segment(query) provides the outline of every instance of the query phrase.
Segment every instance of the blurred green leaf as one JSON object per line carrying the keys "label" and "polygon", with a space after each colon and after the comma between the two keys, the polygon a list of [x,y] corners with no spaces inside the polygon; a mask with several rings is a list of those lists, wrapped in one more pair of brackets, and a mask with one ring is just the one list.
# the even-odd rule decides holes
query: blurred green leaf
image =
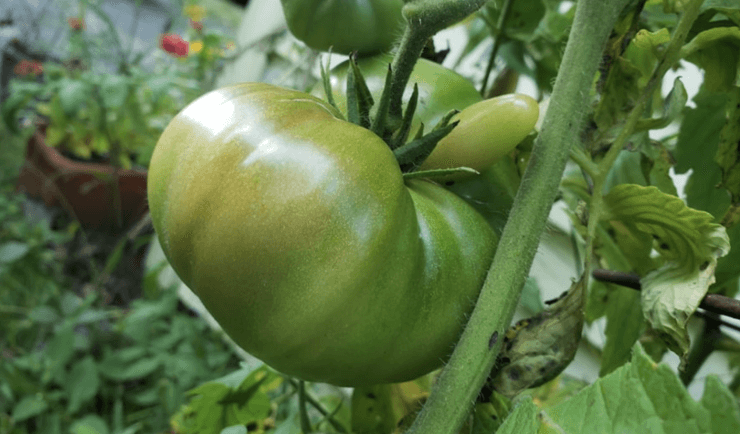
{"label": "blurred green leaf", "polygon": [[0,245],[0,263],[11,263],[16,261],[22,258],[27,254],[30,249],[26,243],[15,241],[8,241]]}
{"label": "blurred green leaf", "polygon": [[54,336],[48,344],[44,355],[52,362],[56,369],[61,369],[71,360],[74,353],[74,341],[75,339],[73,327],[69,324],[65,324]]}
{"label": "blurred green leaf", "polygon": [[47,410],[48,406],[46,402],[41,394],[36,394],[32,395],[29,395],[20,400],[13,409],[12,417],[17,423],[38,415]]}
{"label": "blurred green leaf", "polygon": [[76,420],[70,427],[70,434],[109,434],[109,430],[107,425],[101,417],[93,414],[89,414],[80,419]]}
{"label": "blurred green leaf", "polygon": [[100,94],[104,107],[108,109],[118,109],[122,107],[128,96],[130,87],[128,78],[120,75],[108,74],[103,74],[100,80]]}
{"label": "blurred green leaf", "polygon": [[35,322],[43,324],[53,324],[59,321],[60,317],[57,311],[53,308],[49,306],[37,306],[29,313],[29,318]]}
{"label": "blurred green leaf", "polygon": [[66,116],[72,117],[76,116],[82,105],[90,99],[92,90],[91,86],[84,81],[71,79],[64,79],[59,82],[59,89],[58,91],[59,101]]}
{"label": "blurred green leaf", "polygon": [[75,413],[84,404],[94,397],[98,392],[100,386],[100,382],[96,364],[92,356],[88,356],[74,364],[68,377],[65,387],[69,395],[68,408],[68,412]]}
{"label": "blurred green leaf", "polygon": [[[503,34],[510,38],[525,41],[529,41],[535,37],[534,32],[545,15],[546,10],[545,6],[541,0],[520,0],[511,2],[511,8],[504,25]],[[489,0],[484,7],[488,15],[488,20],[492,23],[497,23],[501,14],[505,0]],[[500,31],[500,29],[491,29],[494,31]]]}

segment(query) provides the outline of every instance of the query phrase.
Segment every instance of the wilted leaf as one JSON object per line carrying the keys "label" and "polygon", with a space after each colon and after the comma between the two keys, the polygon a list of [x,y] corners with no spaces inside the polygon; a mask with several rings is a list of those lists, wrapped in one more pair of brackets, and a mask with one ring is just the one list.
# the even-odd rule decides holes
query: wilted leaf
{"label": "wilted leaf", "polygon": [[655,248],[665,260],[665,264],[642,278],[642,305],[643,313],[649,324],[661,334],[671,350],[684,357],[688,351],[689,341],[686,324],[713,281],[717,259],[727,254],[729,250],[729,239],[724,227],[713,222],[712,214],[688,208],[680,198],[660,192],[657,188],[625,184],[614,187],[604,198],[608,210],[606,218],[610,220],[619,220],[632,231],[646,233],[653,237]]}

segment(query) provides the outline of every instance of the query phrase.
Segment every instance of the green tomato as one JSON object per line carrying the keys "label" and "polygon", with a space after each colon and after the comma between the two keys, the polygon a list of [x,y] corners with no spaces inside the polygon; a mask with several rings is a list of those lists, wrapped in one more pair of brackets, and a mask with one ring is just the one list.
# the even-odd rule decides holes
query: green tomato
{"label": "green tomato", "polygon": [[[438,64],[421,58],[415,66],[404,94],[404,104],[410,99],[415,83],[419,88],[419,99],[411,130],[413,135],[422,123],[427,131],[439,122],[443,116],[452,110],[461,111],[451,120],[460,122],[448,136],[444,137],[418,170],[424,170],[467,167],[482,171],[513,150],[533,129],[539,114],[539,107],[534,99],[526,95],[510,94],[486,100],[482,99],[475,87],[465,78]],[[377,56],[372,58],[358,60],[358,64],[374,99],[378,101],[381,97],[390,56]],[[346,112],[346,78],[350,63],[345,62],[334,68],[330,81],[336,104],[340,110]],[[326,96],[322,86],[317,86],[312,93],[318,96]],[[463,179],[466,175],[454,175],[450,179]]]}
{"label": "green tomato", "polygon": [[480,214],[451,192],[428,180],[405,180],[388,146],[370,131],[340,119],[334,107],[310,95],[265,84],[247,83],[211,92],[192,103],[174,118],[157,143],[149,168],[148,196],[153,223],[165,254],[180,278],[196,292],[212,315],[237,344],[279,371],[308,380],[351,386],[407,381],[439,368],[448,357],[483,284],[497,244],[497,236]]}
{"label": "green tomato", "polygon": [[390,50],[397,39],[401,36],[405,23],[401,13],[403,0],[281,0],[288,27],[293,35],[310,47],[322,51],[327,51],[331,48],[333,52],[345,54],[355,51],[360,55],[371,55]]}
{"label": "green tomato", "polygon": [[463,109],[460,113],[453,117],[451,121],[459,121],[458,125],[438,143],[431,155],[422,164],[418,170],[440,169],[466,166],[482,172],[502,157],[508,154],[532,131],[538,118],[539,112],[537,101],[527,95],[509,94],[478,102]]}

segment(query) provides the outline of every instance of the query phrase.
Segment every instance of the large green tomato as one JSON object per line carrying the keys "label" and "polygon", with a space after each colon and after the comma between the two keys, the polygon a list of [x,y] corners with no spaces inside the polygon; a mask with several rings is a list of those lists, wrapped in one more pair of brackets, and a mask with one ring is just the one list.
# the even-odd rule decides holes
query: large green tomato
{"label": "large green tomato", "polygon": [[310,95],[265,84],[247,83],[207,93],[177,115],[162,134],[150,162],[148,192],[152,220],[166,256],[181,279],[196,292],[222,327],[241,347],[278,370],[307,380],[354,386],[410,380],[439,367],[447,359],[476,300],[495,251],[497,237],[480,214],[454,194],[428,180],[404,180],[391,151],[381,139],[368,130],[342,120],[332,106]]}
{"label": "large green tomato", "polygon": [[[448,136],[444,137],[418,170],[424,170],[467,167],[482,171],[513,150],[533,129],[539,114],[538,103],[527,95],[511,94],[484,100],[469,81],[455,72],[428,60],[420,59],[414,68],[404,95],[404,103],[409,100],[413,91],[413,84],[418,84],[419,98],[411,130],[413,134],[423,122],[427,132],[452,109],[461,111],[451,120],[460,122]],[[388,66],[391,60],[390,56],[378,56],[357,61],[371,93],[376,101],[380,99]],[[346,112],[346,78],[350,63],[344,62],[333,69],[330,82],[336,103],[340,110]],[[314,89],[313,94],[324,97],[325,93],[321,85]]]}
{"label": "large green tomato", "polygon": [[403,0],[281,0],[288,27],[293,35],[310,47],[322,51],[327,51],[331,48],[333,52],[345,54],[356,51],[361,55],[371,55],[390,50],[403,31],[405,22],[401,13]]}

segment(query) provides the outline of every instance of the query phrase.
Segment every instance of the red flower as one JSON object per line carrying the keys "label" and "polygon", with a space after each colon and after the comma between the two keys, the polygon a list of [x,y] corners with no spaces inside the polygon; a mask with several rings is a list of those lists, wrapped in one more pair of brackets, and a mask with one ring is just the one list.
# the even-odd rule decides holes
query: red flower
{"label": "red flower", "polygon": [[202,32],[203,28],[203,25],[201,21],[195,21],[191,19],[189,21],[191,27],[197,31],[198,33]]}
{"label": "red flower", "polygon": [[14,73],[19,76],[35,75],[37,76],[43,74],[43,67],[42,63],[36,61],[32,61],[24,59],[14,66]]}
{"label": "red flower", "polygon": [[84,21],[78,18],[74,17],[70,17],[69,19],[68,17],[68,23],[70,27],[73,31],[80,31],[84,29],[85,25]]}
{"label": "red flower", "polygon": [[184,57],[188,55],[188,42],[182,39],[179,35],[175,34],[166,34],[161,36],[161,46],[165,51],[174,55],[178,57]]}

